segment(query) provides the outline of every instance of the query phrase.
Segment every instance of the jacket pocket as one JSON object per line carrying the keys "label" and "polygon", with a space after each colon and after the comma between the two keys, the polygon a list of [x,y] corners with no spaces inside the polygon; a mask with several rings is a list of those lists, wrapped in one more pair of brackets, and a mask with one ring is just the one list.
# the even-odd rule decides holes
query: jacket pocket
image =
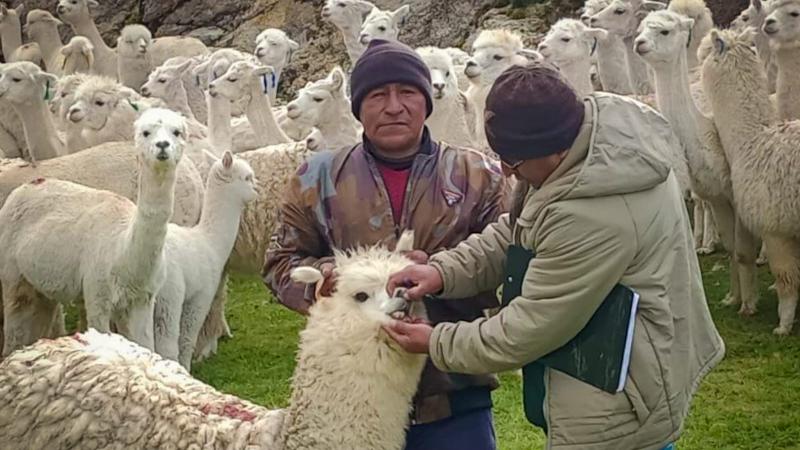
{"label": "jacket pocket", "polygon": [[642,425],[646,422],[652,412],[647,406],[636,384],[632,378],[629,375],[626,380],[625,385],[623,388],[623,392],[631,403],[632,409],[640,425]]}

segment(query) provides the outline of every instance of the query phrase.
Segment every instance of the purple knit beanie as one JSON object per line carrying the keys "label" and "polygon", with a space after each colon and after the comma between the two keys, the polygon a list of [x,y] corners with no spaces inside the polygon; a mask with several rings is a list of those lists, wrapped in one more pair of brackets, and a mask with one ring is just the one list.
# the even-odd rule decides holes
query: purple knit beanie
{"label": "purple knit beanie", "polygon": [[373,39],[366,50],[356,62],[350,77],[350,86],[352,111],[356,119],[360,120],[359,115],[362,101],[371,90],[389,83],[402,83],[417,87],[425,97],[427,105],[427,112],[426,117],[430,116],[433,108],[431,93],[432,91],[430,70],[414,50],[402,43],[380,39]]}
{"label": "purple knit beanie", "polygon": [[551,155],[569,149],[576,138],[583,122],[585,111],[583,103],[571,86],[563,78],[556,69],[544,64],[534,62],[524,66],[513,66],[505,70],[494,83],[487,97],[484,118],[484,124],[488,142],[494,152],[507,162],[535,159]]}

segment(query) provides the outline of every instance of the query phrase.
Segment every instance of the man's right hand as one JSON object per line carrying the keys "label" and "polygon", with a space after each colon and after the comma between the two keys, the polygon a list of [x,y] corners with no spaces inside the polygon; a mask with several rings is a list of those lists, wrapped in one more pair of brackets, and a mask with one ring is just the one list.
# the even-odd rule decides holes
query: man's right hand
{"label": "man's right hand", "polygon": [[319,268],[324,278],[318,282],[315,289],[315,299],[318,300],[322,297],[330,297],[335,289],[336,285],[336,275],[334,270],[335,266],[333,263],[322,263]]}
{"label": "man's right hand", "polygon": [[390,276],[387,288],[390,295],[399,287],[407,288],[406,295],[407,299],[414,301],[422,300],[425,295],[434,294],[439,293],[443,288],[443,280],[438,270],[434,266],[420,264],[411,265]]}

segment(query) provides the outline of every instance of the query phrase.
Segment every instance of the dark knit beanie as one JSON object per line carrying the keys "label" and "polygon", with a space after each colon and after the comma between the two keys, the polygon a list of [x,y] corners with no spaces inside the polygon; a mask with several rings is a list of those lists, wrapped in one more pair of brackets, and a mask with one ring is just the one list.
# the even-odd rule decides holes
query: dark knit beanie
{"label": "dark knit beanie", "polygon": [[506,161],[513,162],[544,157],[569,149],[576,138],[583,122],[585,111],[583,103],[574,90],[555,68],[545,64],[533,62],[525,66],[513,66],[505,70],[494,83],[487,97],[484,118],[484,123],[487,140],[493,151]]}
{"label": "dark knit beanie", "polygon": [[359,115],[362,101],[370,91],[378,87],[392,83],[402,83],[417,87],[425,97],[427,105],[427,117],[431,114],[433,106],[431,93],[432,91],[430,70],[414,50],[404,44],[398,42],[379,39],[373,39],[366,50],[357,61],[351,73],[350,84],[352,112],[356,118],[360,120]]}

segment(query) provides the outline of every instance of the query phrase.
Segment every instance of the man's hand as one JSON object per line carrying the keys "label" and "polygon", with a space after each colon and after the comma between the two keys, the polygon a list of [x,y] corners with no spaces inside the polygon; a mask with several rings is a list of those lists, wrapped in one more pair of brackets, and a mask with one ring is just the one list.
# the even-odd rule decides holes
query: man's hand
{"label": "man's hand", "polygon": [[416,264],[427,264],[428,260],[428,254],[421,250],[413,250],[406,252],[402,252],[402,255],[412,260]]}
{"label": "man's hand", "polygon": [[393,339],[405,350],[410,353],[428,354],[429,343],[433,328],[428,323],[409,323],[392,319],[390,323],[383,325],[383,328],[389,336]]}
{"label": "man's hand", "polygon": [[417,301],[422,299],[426,295],[431,294],[435,294],[441,291],[443,287],[443,281],[438,270],[434,266],[418,264],[409,266],[398,272],[390,276],[387,287],[389,293],[394,293],[396,288],[401,287],[407,288],[406,297],[409,300]]}
{"label": "man's hand", "polygon": [[315,300],[318,300],[322,297],[330,297],[335,289],[337,277],[334,270],[335,266],[333,263],[322,263],[320,266],[320,271],[324,278],[318,282],[315,289]]}

